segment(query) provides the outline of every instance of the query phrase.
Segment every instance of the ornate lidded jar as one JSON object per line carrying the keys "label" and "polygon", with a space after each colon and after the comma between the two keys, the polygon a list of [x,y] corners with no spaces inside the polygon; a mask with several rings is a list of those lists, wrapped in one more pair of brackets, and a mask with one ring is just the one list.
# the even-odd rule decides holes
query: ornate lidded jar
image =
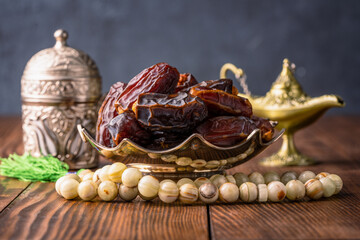
{"label": "ornate lidded jar", "polygon": [[77,130],[77,124],[85,125],[94,135],[97,116],[97,105],[98,101],[101,96],[101,77],[95,63],[88,55],[81,51],[69,47],[66,42],[68,35],[66,31],[59,29],[54,34],[56,42],[53,48],[44,49],[33,56],[28,62],[25,68],[21,81],[23,132],[24,150],[35,156],[50,154],[69,164],[71,169],[88,168],[97,166],[98,162],[98,156],[96,150],[89,145],[82,142]]}

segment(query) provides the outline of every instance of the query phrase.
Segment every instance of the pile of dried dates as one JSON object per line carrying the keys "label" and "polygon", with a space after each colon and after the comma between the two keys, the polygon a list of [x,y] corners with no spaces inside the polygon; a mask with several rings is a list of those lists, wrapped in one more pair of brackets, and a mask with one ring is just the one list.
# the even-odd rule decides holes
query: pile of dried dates
{"label": "pile of dried dates", "polygon": [[159,63],[142,71],[127,83],[118,82],[112,86],[99,111],[97,126],[96,139],[100,144],[109,147],[113,147],[119,144],[126,137],[144,147],[159,150],[174,147],[195,132],[201,134],[206,140],[215,145],[224,147],[233,145],[242,142],[254,129],[260,129],[264,142],[272,139],[274,129],[268,120],[253,116],[252,107],[248,99],[238,96],[238,92],[230,79],[209,80],[198,83],[194,76],[188,73],[180,74],[177,69],[166,63]]}

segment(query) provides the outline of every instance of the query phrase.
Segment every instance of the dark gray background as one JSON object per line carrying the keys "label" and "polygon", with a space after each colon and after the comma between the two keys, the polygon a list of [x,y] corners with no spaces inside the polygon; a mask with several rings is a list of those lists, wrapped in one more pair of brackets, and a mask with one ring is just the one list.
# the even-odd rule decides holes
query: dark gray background
{"label": "dark gray background", "polygon": [[330,113],[343,114],[360,113],[359,75],[360,61],[360,1],[334,1],[330,0],[304,1],[190,1],[92,1],[88,0],[78,1],[67,0],[63,1],[34,0],[0,1],[0,114],[21,114],[20,83],[21,75],[26,63],[34,53],[54,45],[53,32],[60,27],[69,31],[69,45],[87,52],[97,63],[103,78],[103,92],[107,91],[113,82],[120,81],[127,81],[143,69],[160,61],[165,61],[178,68],[180,72],[192,72],[199,80],[218,79],[219,70],[223,63],[231,62],[245,70],[248,76],[248,85],[253,94],[264,95],[281,70],[282,61],[286,56],[297,65],[297,77],[306,92],[312,96],[335,93],[343,97],[348,105],[343,109],[331,110]]}

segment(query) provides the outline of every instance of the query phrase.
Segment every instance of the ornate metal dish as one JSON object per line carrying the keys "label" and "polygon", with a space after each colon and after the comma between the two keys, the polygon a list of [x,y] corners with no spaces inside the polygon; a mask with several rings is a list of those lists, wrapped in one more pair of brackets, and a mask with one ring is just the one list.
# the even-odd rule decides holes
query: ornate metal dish
{"label": "ornate metal dish", "polygon": [[[283,128],[280,132],[276,132],[272,140],[268,142],[263,142],[261,138],[259,129],[254,130],[244,141],[236,145],[229,147],[218,147],[205,140],[202,136],[196,133],[190,136],[179,145],[170,149],[158,151],[147,149],[139,145],[128,139],[123,139],[119,145],[113,148],[109,148],[98,144],[85,128],[78,124],[78,130],[83,141],[88,142],[103,156],[114,161],[119,161],[129,166],[137,168],[144,173],[150,173],[159,177],[168,177],[172,178],[183,177],[195,177],[204,176],[228,169],[243,163],[249,160],[258,154],[281,137],[285,130]],[[270,122],[275,126],[277,122]]]}

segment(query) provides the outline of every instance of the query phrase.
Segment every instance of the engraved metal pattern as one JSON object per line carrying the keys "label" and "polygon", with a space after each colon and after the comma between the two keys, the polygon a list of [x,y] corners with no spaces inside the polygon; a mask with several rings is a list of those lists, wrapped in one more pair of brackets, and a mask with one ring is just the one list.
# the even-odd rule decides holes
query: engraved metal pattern
{"label": "engraved metal pattern", "polygon": [[[311,124],[325,113],[329,108],[336,107],[345,107],[344,101],[338,95],[324,95],[319,97],[311,98],[303,91],[301,86],[294,76],[295,69],[295,65],[290,63],[289,59],[283,59],[283,67],[281,72],[268,93],[264,96],[254,96],[245,94],[239,94],[239,96],[248,98],[253,107],[253,111],[255,115],[273,120],[279,122],[277,129],[285,128],[286,130],[283,136],[283,143],[281,149],[275,154],[269,157],[262,159],[261,164],[269,166],[306,165],[314,164],[314,160],[300,153],[295,146],[294,139],[294,135],[296,131]],[[226,73],[229,69],[236,75],[242,74],[243,71],[228,63],[223,66],[220,72],[220,78],[226,78]]]}
{"label": "engraved metal pattern", "polygon": [[82,141],[77,131],[77,124],[82,124],[88,128],[91,132],[95,132],[96,105],[83,103],[72,106],[61,105],[59,106],[40,106],[28,104],[23,104],[22,108],[23,112],[23,132],[24,148],[25,152],[31,152],[32,155],[37,156],[50,154],[69,164],[70,168],[94,167],[97,166],[98,157],[96,151]]}
{"label": "engraved metal pattern", "polygon": [[37,81],[29,80],[22,78],[22,91],[21,93],[24,100],[29,101],[62,101],[67,99],[77,101],[93,101],[98,99],[98,96],[100,96],[101,86],[100,80],[96,78],[88,79],[74,79],[52,80],[39,80]]}
{"label": "engraved metal pattern", "polygon": [[70,168],[74,169],[96,167],[98,163],[98,155],[96,151],[87,145],[83,143],[77,131],[77,125],[81,124],[85,126],[93,133],[95,133],[98,100],[101,95],[101,78],[95,63],[88,55],[83,52],[67,46],[66,40],[68,36],[67,32],[63,30],[57,30],[54,34],[56,42],[54,47],[42,50],[33,56],[26,65],[21,81],[21,93],[23,104],[22,109],[23,115],[23,138],[25,151],[37,156],[50,154],[69,164]]}
{"label": "engraved metal pattern", "polygon": [[[141,172],[159,174],[165,176],[168,174],[181,174],[192,175],[192,177],[199,176],[203,173],[212,173],[234,167],[251,159],[280,138],[284,132],[284,129],[277,133],[270,142],[265,142],[262,141],[259,129],[254,130],[244,141],[236,145],[228,147],[219,147],[210,143],[197,133],[193,134],[177,146],[170,149],[159,151],[148,149],[141,146],[128,139],[123,139],[118,146],[112,148],[108,148],[98,143],[94,139],[84,126],[79,125],[78,129],[83,141],[89,142],[99,153],[108,158],[115,161],[120,161],[133,167],[139,168]],[[188,158],[185,165],[180,161],[176,161],[181,158]],[[198,165],[197,163],[204,163]]]}
{"label": "engraved metal pattern", "polygon": [[36,54],[28,61],[23,74],[21,82],[21,93],[23,100],[28,101],[42,100],[59,101],[71,99],[75,101],[93,101],[98,99],[101,94],[101,78],[99,74],[98,69],[94,61],[85,53],[67,46],[66,42],[67,34],[64,30],[58,30],[54,35],[56,39],[55,47],[42,50]]}

